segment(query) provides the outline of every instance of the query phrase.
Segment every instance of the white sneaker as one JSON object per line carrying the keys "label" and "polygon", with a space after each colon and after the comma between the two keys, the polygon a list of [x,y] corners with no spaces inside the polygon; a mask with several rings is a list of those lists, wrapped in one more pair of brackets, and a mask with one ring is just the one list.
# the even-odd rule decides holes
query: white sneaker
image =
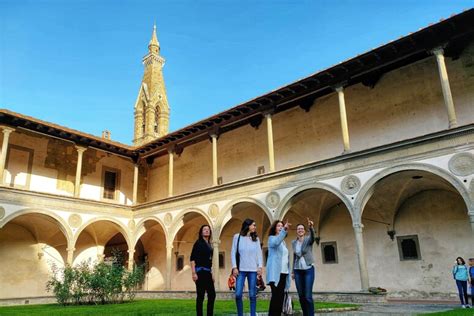
{"label": "white sneaker", "polygon": [[467,308],[466,305],[462,305],[462,308]]}
{"label": "white sneaker", "polygon": [[471,305],[467,304],[466,307],[467,308],[471,308]]}

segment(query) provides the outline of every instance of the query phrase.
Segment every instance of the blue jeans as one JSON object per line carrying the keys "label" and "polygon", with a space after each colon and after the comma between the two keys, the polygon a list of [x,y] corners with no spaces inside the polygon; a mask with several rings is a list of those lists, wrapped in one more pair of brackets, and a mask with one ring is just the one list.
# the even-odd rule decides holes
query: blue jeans
{"label": "blue jeans", "polygon": [[294,276],[298,294],[300,303],[304,316],[314,315],[314,305],[312,293],[312,290],[315,277],[315,271],[314,266],[309,269],[305,270],[301,270],[295,269],[294,272]]}
{"label": "blue jeans", "polygon": [[247,278],[248,282],[249,295],[250,303],[250,316],[256,316],[256,288],[257,272],[239,271],[239,275],[237,277],[236,284],[235,297],[237,308],[238,316],[243,316],[243,302],[242,298],[244,285],[245,283],[245,278]]}
{"label": "blue jeans", "polygon": [[468,303],[467,285],[467,281],[464,281],[456,280],[456,283],[460,300],[462,305],[467,305]]}

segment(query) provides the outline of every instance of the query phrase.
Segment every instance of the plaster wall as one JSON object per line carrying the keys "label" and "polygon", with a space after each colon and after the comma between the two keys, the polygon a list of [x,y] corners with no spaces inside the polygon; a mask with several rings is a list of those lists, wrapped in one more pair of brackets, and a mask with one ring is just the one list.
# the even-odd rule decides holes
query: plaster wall
{"label": "plaster wall", "polygon": [[[58,268],[64,267],[64,262],[63,257],[65,253],[64,247],[56,249],[53,244],[40,243],[32,236],[31,232],[19,225],[13,223],[9,223],[0,230],[0,285],[0,298],[9,298],[50,295],[46,290],[46,284],[52,273],[52,267],[54,263]],[[61,250],[62,254],[57,250]]]}
{"label": "plaster wall", "polygon": [[433,293],[456,293],[456,285],[452,278],[451,270],[456,257],[460,256],[465,258],[474,257],[474,247],[472,243],[472,234],[465,204],[459,195],[448,191],[430,190],[418,194],[406,201],[399,211],[395,224],[396,236],[417,235],[419,241],[421,256],[421,260],[412,260],[400,261],[397,240],[393,241],[387,235],[385,225],[364,220],[364,237],[370,282],[372,286],[380,286],[386,288],[392,296],[402,296],[427,297]]}

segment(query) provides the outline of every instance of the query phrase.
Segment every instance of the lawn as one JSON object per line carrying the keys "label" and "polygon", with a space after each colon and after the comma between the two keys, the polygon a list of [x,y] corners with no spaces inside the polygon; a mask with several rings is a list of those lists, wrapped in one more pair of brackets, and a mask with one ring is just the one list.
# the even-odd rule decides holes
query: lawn
{"label": "lawn", "polygon": [[[55,315],[145,315],[171,315],[175,316],[184,315],[195,315],[195,300],[164,300],[139,300],[122,304],[118,304],[86,306],[67,306],[65,307],[53,304],[45,305],[16,306],[0,307],[0,315],[33,315],[38,316],[42,315],[46,316]],[[236,313],[235,301],[231,300],[218,300],[215,304],[214,315],[222,315]],[[350,304],[327,303],[315,303],[316,309],[342,307],[354,307],[358,305]],[[257,304],[257,311],[263,312],[268,310],[269,301],[259,300]],[[249,306],[248,300],[243,304],[247,312]],[[295,310],[300,309],[298,302],[295,301]]]}
{"label": "lawn", "polygon": [[438,312],[434,313],[424,314],[422,315],[430,315],[445,316],[443,315],[450,316],[465,316],[469,315],[470,316],[474,315],[474,310],[473,308],[467,309],[457,308],[455,309],[443,312]]}

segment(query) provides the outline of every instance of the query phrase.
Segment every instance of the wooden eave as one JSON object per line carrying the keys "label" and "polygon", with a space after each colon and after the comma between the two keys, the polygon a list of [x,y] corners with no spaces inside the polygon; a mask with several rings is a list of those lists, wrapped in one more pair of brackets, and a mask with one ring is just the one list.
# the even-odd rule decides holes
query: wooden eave
{"label": "wooden eave", "polygon": [[261,123],[266,113],[278,113],[297,106],[306,111],[310,110],[316,99],[334,92],[334,88],[340,86],[346,87],[360,83],[373,88],[383,74],[426,58],[430,56],[433,49],[439,47],[443,47],[447,58],[457,59],[465,48],[474,38],[474,9],[470,9],[391,42],[306,77],[207,118],[140,146],[134,147],[95,136],[6,110],[0,110],[0,124],[27,129],[76,143],[77,145],[91,147],[137,160],[145,157],[148,163],[152,163],[154,158],[165,154],[170,150],[180,153],[187,146],[209,139],[211,134],[222,134],[247,124],[257,128]]}

